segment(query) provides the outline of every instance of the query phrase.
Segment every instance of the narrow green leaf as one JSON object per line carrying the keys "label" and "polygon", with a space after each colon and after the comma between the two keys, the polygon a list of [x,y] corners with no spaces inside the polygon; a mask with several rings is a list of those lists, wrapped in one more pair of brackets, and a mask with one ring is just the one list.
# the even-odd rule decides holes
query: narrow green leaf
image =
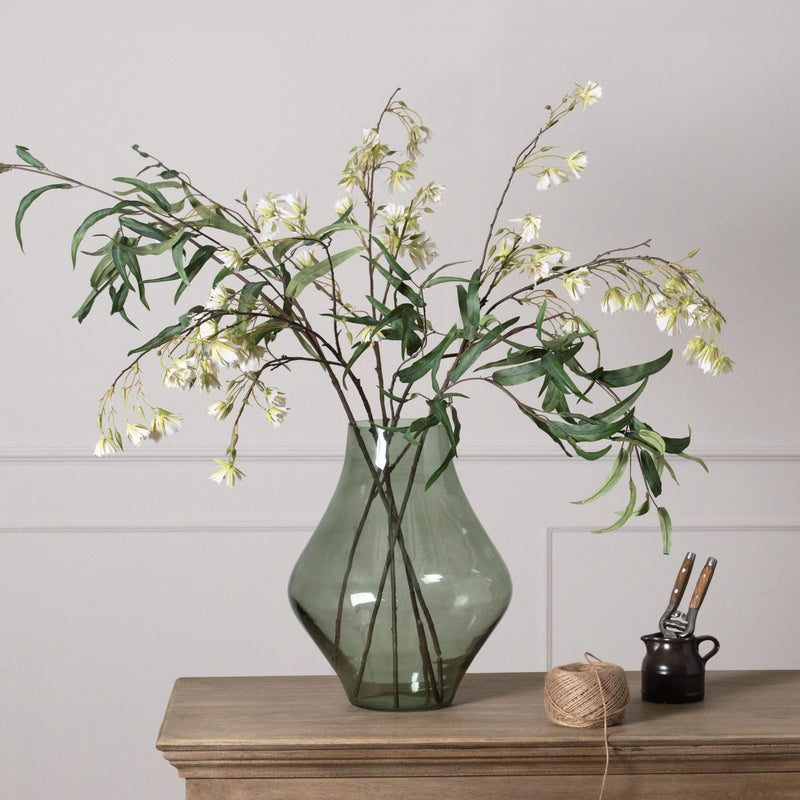
{"label": "narrow green leaf", "polygon": [[21,224],[25,214],[35,200],[47,191],[54,189],[69,189],[73,188],[73,184],[65,183],[58,183],[39,187],[27,193],[21,200],[19,204],[15,219],[15,230],[17,239],[21,249],[24,251],[21,233]]}
{"label": "narrow green leaf", "polygon": [[415,306],[420,307],[424,305],[422,298],[414,288],[399,277],[388,271],[377,262],[373,260],[371,262],[375,268],[387,281],[394,288],[412,302]]}
{"label": "narrow green leaf", "polygon": [[406,281],[411,280],[411,275],[403,268],[400,265],[388,250],[382,241],[377,237],[373,235],[372,239],[378,246],[385,258],[391,270],[400,278]]}
{"label": "narrow green leaf", "polygon": [[671,349],[662,356],[652,361],[615,370],[601,370],[590,373],[587,377],[598,380],[610,387],[616,388],[631,385],[640,381],[646,377],[662,370],[671,360],[673,353]]}
{"label": "narrow green leaf", "polygon": [[644,428],[633,434],[637,437],[654,451],[659,456],[664,454],[665,450],[665,444],[663,439],[655,430]]}
{"label": "narrow green leaf", "polygon": [[27,147],[19,145],[16,145],[16,154],[26,163],[39,169],[46,169],[46,165],[32,155]]}
{"label": "narrow green leaf", "polygon": [[470,369],[485,350],[502,337],[503,332],[517,322],[519,318],[515,317],[497,326],[489,331],[481,338],[464,352],[453,367],[450,373],[449,379],[451,383],[455,383]]}
{"label": "narrow green leaf", "polygon": [[698,463],[708,474],[709,470],[708,467],[704,461],[700,458],[686,453],[684,452],[676,454],[680,457]]}
{"label": "narrow green leaf", "polygon": [[184,314],[179,317],[178,323],[166,327],[154,337],[144,344],[128,352],[129,356],[150,350],[169,341],[179,334],[193,326],[188,314]]}
{"label": "narrow green leaf", "polygon": [[548,421],[547,426],[553,436],[570,441],[593,442],[608,438],[626,427],[629,423],[629,415],[621,419],[607,422],[599,421],[594,418],[573,414],[573,418],[579,420],[575,423]]}
{"label": "narrow green leaf", "polygon": [[613,445],[614,444],[609,444],[598,451],[588,451],[579,447],[576,442],[569,442],[578,455],[585,460],[589,460],[591,461],[600,459],[609,452]]}
{"label": "narrow green leaf", "polygon": [[267,281],[259,281],[257,282],[249,282],[245,284],[239,292],[239,301],[237,310],[239,314],[247,314],[253,311],[260,293],[263,288],[267,285]]}
{"label": "narrow green leaf", "polygon": [[170,212],[170,204],[161,192],[151,184],[142,180],[137,178],[121,177],[117,177],[112,180],[119,182],[128,184],[133,186],[152,199],[161,210],[165,212]]}
{"label": "narrow green leaf", "polygon": [[682,454],[691,443],[691,431],[688,436],[680,438],[662,437],[665,445],[665,452],[674,455]]}
{"label": "narrow green leaf", "polygon": [[658,514],[662,537],[663,551],[665,555],[669,554],[671,549],[672,535],[672,523],[671,518],[666,508],[662,507],[658,507]]}
{"label": "narrow green leaf", "polygon": [[164,230],[131,217],[125,216],[120,216],[119,220],[120,224],[138,235],[153,239],[159,242],[167,241],[173,235],[174,231],[167,232]]}
{"label": "narrow green leaf", "polygon": [[126,203],[122,202],[113,207],[101,209],[93,212],[86,217],[76,230],[71,243],[71,255],[73,266],[75,268],[78,250],[83,239],[91,227],[104,218],[117,214],[126,207]]}
{"label": "narrow green leaf", "polygon": [[454,325],[434,349],[425,354],[418,360],[400,370],[397,374],[398,379],[405,383],[412,383],[418,380],[427,373],[432,371],[435,373],[443,355],[446,350],[457,337],[458,330]]}
{"label": "narrow green leaf", "polygon": [[538,311],[535,323],[536,327],[537,337],[541,343],[542,340],[542,327],[544,320],[546,312],[547,305],[547,301],[544,300]]}
{"label": "narrow green leaf", "polygon": [[613,419],[619,415],[627,413],[633,406],[646,387],[648,379],[646,377],[636,390],[623,400],[605,410],[594,415],[596,419],[605,420],[609,420]]}
{"label": "narrow green leaf", "polygon": [[596,491],[586,498],[580,501],[573,501],[574,504],[584,504],[595,501],[609,492],[619,481],[625,471],[629,461],[629,451],[627,447],[623,445],[620,450],[609,473]]}
{"label": "narrow green leaf", "polygon": [[480,304],[478,294],[478,289],[477,275],[474,273],[471,280],[467,287],[458,284],[457,289],[458,303],[462,321],[463,329],[463,338],[470,342],[475,336],[480,319]]}
{"label": "narrow green leaf", "polygon": [[629,482],[629,501],[625,509],[619,515],[618,520],[611,525],[605,528],[593,531],[593,533],[604,533],[611,532],[620,528],[633,516],[637,497],[636,485],[632,479]]}
{"label": "narrow green leaf", "polygon": [[364,249],[361,245],[335,254],[315,264],[309,266],[296,273],[289,282],[286,289],[286,297],[297,297],[307,286],[325,275],[345,261]]}
{"label": "narrow green leaf", "polygon": [[504,386],[509,386],[522,384],[543,376],[546,371],[541,359],[535,361],[504,369],[492,373],[491,378],[494,382]]}
{"label": "narrow green leaf", "polygon": [[470,279],[458,276],[448,276],[438,277],[440,273],[452,266],[468,263],[467,261],[459,261],[455,262],[450,262],[437,268],[430,273],[420,286],[421,290],[446,282],[466,282]]}
{"label": "narrow green leaf", "polygon": [[639,457],[642,473],[645,480],[653,495],[658,498],[662,491],[662,483],[659,471],[654,460],[648,452],[644,450],[639,450]]}

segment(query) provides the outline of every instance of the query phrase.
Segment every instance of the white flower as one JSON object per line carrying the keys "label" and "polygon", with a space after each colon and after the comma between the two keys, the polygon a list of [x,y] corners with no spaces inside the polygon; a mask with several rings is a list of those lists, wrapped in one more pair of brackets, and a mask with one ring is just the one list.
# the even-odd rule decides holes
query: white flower
{"label": "white flower", "polygon": [[244,473],[231,462],[224,461],[219,459],[215,459],[216,463],[222,467],[219,470],[210,476],[211,480],[221,485],[224,481],[229,487],[233,487],[235,483],[244,477]]}
{"label": "white flower", "polygon": [[578,300],[587,292],[590,287],[590,283],[588,278],[589,274],[587,267],[582,267],[577,270],[565,276],[562,282],[565,289],[573,300]]}
{"label": "white flower", "polygon": [[192,358],[184,359],[180,358],[176,358],[169,367],[165,369],[163,382],[166,387],[184,390],[190,389],[193,385],[195,381],[197,373],[196,368],[196,360]]}
{"label": "white flower", "polygon": [[380,137],[376,129],[363,129],[363,143],[364,147],[373,148],[381,143]]}
{"label": "white flower", "polygon": [[276,235],[278,228],[278,218],[264,217],[259,224],[259,240],[262,242],[266,242],[272,240]]}
{"label": "white flower", "polygon": [[300,267],[304,268],[312,265],[318,261],[310,248],[306,247],[302,247],[295,251],[294,258]]}
{"label": "white flower", "polygon": [[657,293],[650,293],[647,298],[645,305],[645,311],[648,312],[660,310],[666,302],[666,298],[663,294]]}
{"label": "white flower", "polygon": [[238,362],[241,357],[241,352],[240,348],[223,334],[220,334],[209,343],[211,356],[214,361],[221,366],[229,366]]}
{"label": "white flower", "polygon": [[237,271],[244,265],[244,260],[238,251],[234,249],[227,249],[219,252],[219,256],[225,268],[226,268],[233,272]]}
{"label": "white flower", "polygon": [[162,437],[171,435],[178,432],[182,423],[182,417],[160,408],[154,408],[155,415],[150,424],[150,438],[154,441],[159,441]]}
{"label": "white flower", "polygon": [[137,446],[150,436],[150,430],[145,426],[140,423],[131,423],[126,428],[126,436],[130,442]]}
{"label": "white flower", "polygon": [[407,191],[409,182],[414,179],[414,163],[410,161],[406,161],[401,164],[394,170],[390,174],[389,182],[391,191],[396,192],[402,192]]}
{"label": "white flower", "polygon": [[520,218],[509,220],[513,223],[520,223],[520,234],[524,242],[530,242],[538,238],[541,225],[541,216],[535,216],[529,213]]}
{"label": "white flower", "polygon": [[574,176],[580,179],[580,174],[585,168],[588,162],[588,155],[583,151],[576,151],[567,158],[567,163]]}
{"label": "white flower", "polygon": [[577,320],[573,317],[568,317],[562,324],[561,329],[563,334],[572,334],[580,332],[580,326]]}
{"label": "white flower", "polygon": [[217,323],[213,320],[206,320],[198,327],[198,337],[204,340],[212,338],[217,332],[218,328]]}
{"label": "white flower", "polygon": [[418,236],[412,239],[408,245],[408,255],[417,268],[422,269],[434,261],[438,255],[437,244],[427,236],[424,237]]}
{"label": "white flower", "polygon": [[346,196],[337,200],[333,209],[337,215],[342,216],[354,207],[354,200],[351,198]]}
{"label": "white flower", "polygon": [[272,387],[267,387],[264,398],[266,407],[265,412],[268,421],[276,427],[284,422],[288,412],[290,410],[286,404],[286,397],[282,391]]}
{"label": "white flower", "polygon": [[232,403],[221,400],[210,405],[207,409],[207,413],[214,419],[218,421],[224,420],[230,413],[233,407]]}
{"label": "white flower", "polygon": [[441,197],[445,187],[444,185],[433,182],[419,190],[419,196],[422,203],[427,205],[427,204],[432,203],[437,204],[441,202]]}
{"label": "white flower", "polygon": [[366,326],[362,328],[357,337],[358,340],[366,342],[370,342],[376,339],[382,339],[384,336],[383,331],[376,326]]}
{"label": "white flower", "polygon": [[660,331],[665,332],[671,336],[678,331],[678,313],[676,309],[672,307],[665,306],[656,311],[656,323]]}
{"label": "white flower", "polygon": [[97,442],[94,451],[94,455],[98,457],[108,457],[119,449],[118,445],[114,440],[114,439],[108,436],[102,436]]}
{"label": "white flower", "polygon": [[378,212],[388,226],[398,226],[402,225],[406,218],[407,212],[407,207],[390,203],[381,208]]}
{"label": "white flower", "polygon": [[613,314],[614,312],[623,308],[625,304],[625,296],[622,290],[618,287],[612,287],[606,291],[601,302],[601,310],[605,313]]}
{"label": "white flower", "polygon": [[285,220],[299,221],[304,219],[308,212],[308,203],[307,198],[301,198],[294,194],[286,194],[281,199],[285,205],[278,208],[278,212],[281,218]]}
{"label": "white flower", "polygon": [[537,189],[542,191],[566,181],[569,179],[569,174],[563,169],[556,167],[549,167],[539,173],[539,179],[537,183]]}
{"label": "white flower", "polygon": [[204,307],[208,310],[213,310],[222,309],[226,307],[229,301],[234,294],[232,290],[221,284],[217,284],[211,291],[208,299]]}
{"label": "white flower", "polygon": [[591,81],[587,81],[585,85],[578,85],[573,95],[574,99],[581,101],[583,108],[594,103],[602,97],[603,92],[601,86]]}
{"label": "white flower", "polygon": [[255,212],[256,218],[259,228],[260,241],[267,241],[273,238],[277,231],[278,223],[281,218],[281,209],[276,198],[270,194],[261,198],[257,203],[255,207]]}

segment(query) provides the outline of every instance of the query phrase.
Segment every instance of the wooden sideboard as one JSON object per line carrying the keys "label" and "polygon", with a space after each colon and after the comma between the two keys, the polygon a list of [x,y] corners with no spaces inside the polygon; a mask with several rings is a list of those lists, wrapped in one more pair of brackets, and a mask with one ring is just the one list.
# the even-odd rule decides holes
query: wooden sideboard
{"label": "wooden sideboard", "polygon": [[[537,800],[588,800],[599,795],[606,759],[602,729],[571,729],[549,723],[543,709],[543,673],[467,674],[451,708],[412,714],[365,711],[349,705],[334,676],[181,678],[176,681],[156,746],[186,780],[186,800],[285,800],[341,798],[345,800]],[[800,796],[800,671],[708,671],[705,701],[686,705],[661,705],[642,702],[638,673],[628,673],[632,701],[622,725],[608,729],[610,760],[603,800],[798,800]]]}

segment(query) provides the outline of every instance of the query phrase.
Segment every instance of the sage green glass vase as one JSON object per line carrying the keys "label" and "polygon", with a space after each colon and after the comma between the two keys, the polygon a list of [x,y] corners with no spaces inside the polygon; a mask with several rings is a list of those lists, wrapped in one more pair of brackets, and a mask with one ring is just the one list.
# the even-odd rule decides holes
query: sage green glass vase
{"label": "sage green glass vase", "polygon": [[351,703],[368,709],[401,711],[434,709],[449,705],[467,668],[507,608],[512,592],[508,570],[471,508],[452,465],[426,490],[426,482],[442,463],[450,447],[445,433],[439,426],[426,430],[422,445],[412,445],[403,437],[361,423],[349,426],[343,470],[329,506],[295,566],[289,584],[289,598],[296,615],[335,670]]}

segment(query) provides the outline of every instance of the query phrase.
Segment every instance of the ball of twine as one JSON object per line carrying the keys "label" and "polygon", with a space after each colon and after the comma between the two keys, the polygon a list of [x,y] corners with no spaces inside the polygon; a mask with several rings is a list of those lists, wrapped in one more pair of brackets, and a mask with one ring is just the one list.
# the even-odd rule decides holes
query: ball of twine
{"label": "ball of twine", "polygon": [[601,661],[591,654],[586,652],[587,661],[574,663],[556,667],[548,672],[545,679],[545,707],[548,718],[553,723],[569,727],[584,728],[604,727],[619,724],[622,720],[630,700],[630,695],[626,677],[622,668],[614,664]]}

